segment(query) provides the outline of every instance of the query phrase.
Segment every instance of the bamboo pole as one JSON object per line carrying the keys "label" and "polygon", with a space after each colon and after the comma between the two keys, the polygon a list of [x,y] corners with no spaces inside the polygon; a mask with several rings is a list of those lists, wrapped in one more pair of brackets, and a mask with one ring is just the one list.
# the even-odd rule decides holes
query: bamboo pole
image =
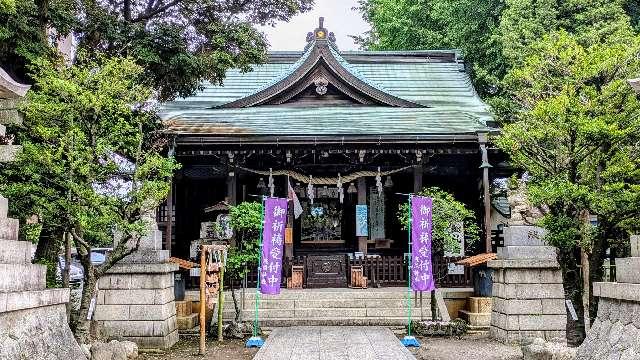
{"label": "bamboo pole", "polygon": [[221,264],[219,271],[219,282],[218,305],[218,317],[217,321],[218,329],[218,341],[223,341],[223,315],[224,295],[223,291],[224,283],[224,270],[225,264]]}
{"label": "bamboo pole", "polygon": [[200,267],[200,311],[199,315],[200,329],[200,337],[199,354],[204,355],[206,350],[205,337],[206,310],[206,300],[205,296],[206,278],[206,250],[205,246],[201,246]]}

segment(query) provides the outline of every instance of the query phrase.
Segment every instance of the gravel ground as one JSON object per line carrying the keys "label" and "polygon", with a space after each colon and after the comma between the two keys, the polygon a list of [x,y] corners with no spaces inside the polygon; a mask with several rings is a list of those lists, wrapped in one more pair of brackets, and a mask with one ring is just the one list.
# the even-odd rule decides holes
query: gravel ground
{"label": "gravel ground", "polygon": [[206,356],[198,355],[199,343],[198,338],[189,338],[181,339],[170,351],[161,353],[145,353],[138,357],[139,360],[158,360],[181,359],[195,359],[218,360],[226,359],[241,360],[248,360],[252,359],[257,351],[257,349],[245,349],[245,340],[225,340],[222,344],[218,344],[217,341],[208,341],[206,348]]}
{"label": "gravel ground", "polygon": [[[460,339],[439,337],[435,338],[420,338],[421,345],[420,349],[411,349],[411,351],[418,360],[511,360],[522,359],[522,354],[519,347],[506,345],[492,341],[485,335],[468,335]],[[208,341],[206,356],[198,356],[198,338],[186,338],[179,341],[170,351],[161,353],[151,353],[141,354],[139,360],[199,359],[214,360],[230,359],[237,360],[251,360],[256,353],[258,349],[246,349],[242,340],[226,340],[221,345],[214,341]]]}
{"label": "gravel ground", "polygon": [[522,359],[522,353],[519,347],[506,345],[490,340],[487,335],[467,335],[461,339],[436,337],[438,338],[420,338],[421,348],[411,350],[415,357],[420,360],[509,360]]}

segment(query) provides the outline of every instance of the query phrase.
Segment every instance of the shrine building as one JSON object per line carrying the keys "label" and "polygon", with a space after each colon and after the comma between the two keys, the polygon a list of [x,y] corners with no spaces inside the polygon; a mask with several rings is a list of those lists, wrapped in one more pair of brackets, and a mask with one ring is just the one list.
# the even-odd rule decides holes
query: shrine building
{"label": "shrine building", "polygon": [[[260,195],[288,196],[288,180],[302,205],[302,215],[290,221],[291,232],[284,247],[287,259],[306,257],[319,257],[323,267],[317,270],[308,262],[309,277],[313,271],[341,272],[342,260],[360,256],[399,257],[407,252],[407,233],[397,220],[398,206],[407,201],[407,195],[428,186],[436,186],[448,191],[475,211],[483,233],[481,242],[466,255],[491,251],[491,231],[497,226],[491,215],[501,208],[491,199],[489,185],[494,178],[505,175],[504,156],[488,146],[488,136],[497,130],[487,106],[475,93],[460,52],[453,50],[399,51],[340,51],[335,44],[335,36],[324,27],[321,19],[319,27],[307,35],[307,45],[303,51],[270,51],[267,63],[254,66],[251,71],[228,70],[223,85],[204,83],[204,89],[193,96],[162,104],[161,116],[173,138],[172,152],[182,167],[175,173],[170,197],[159,211],[159,223],[169,241],[165,244],[173,256],[188,259],[193,241],[202,238],[203,223],[215,220],[215,214],[243,201],[259,201]],[[342,281],[333,279],[324,285],[342,285]]]}

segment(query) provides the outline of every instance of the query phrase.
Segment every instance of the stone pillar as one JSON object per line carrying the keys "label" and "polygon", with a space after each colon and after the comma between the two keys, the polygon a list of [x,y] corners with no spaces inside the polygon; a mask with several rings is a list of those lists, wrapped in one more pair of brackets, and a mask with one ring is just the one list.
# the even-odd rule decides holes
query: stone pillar
{"label": "stone pillar", "polygon": [[493,269],[492,310],[490,336],[502,342],[517,342],[525,338],[536,337],[548,340],[556,338],[566,338],[566,314],[561,272],[557,262],[555,248],[543,243],[544,230],[535,226],[513,225],[505,228],[504,235],[504,247],[498,249],[497,259],[489,262],[488,266]]}
{"label": "stone pillar", "polygon": [[156,224],[152,222],[151,231],[141,239],[138,251],[126,257],[110,269],[98,282],[98,290],[97,303],[93,319],[98,333],[107,338],[133,341],[142,349],[168,349],[178,341],[174,287],[174,272],[178,270],[178,266],[168,262],[169,250],[162,250],[162,233],[158,229]]}
{"label": "stone pillar", "polygon": [[577,359],[583,360],[610,359],[640,359],[640,236],[631,236],[631,257],[616,259],[616,274],[617,282],[598,282],[593,284],[593,295],[599,297],[598,313],[596,319],[592,325],[583,344],[578,348]]}

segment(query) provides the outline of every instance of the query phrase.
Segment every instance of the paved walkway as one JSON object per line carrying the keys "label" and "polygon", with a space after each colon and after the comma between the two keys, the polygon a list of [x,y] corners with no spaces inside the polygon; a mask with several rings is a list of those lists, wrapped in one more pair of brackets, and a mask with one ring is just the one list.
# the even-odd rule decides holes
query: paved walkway
{"label": "paved walkway", "polygon": [[348,326],[334,327],[303,327],[276,328],[269,336],[263,346],[253,360],[369,360],[415,360],[414,356],[403,346],[390,329],[381,327],[352,327]]}

